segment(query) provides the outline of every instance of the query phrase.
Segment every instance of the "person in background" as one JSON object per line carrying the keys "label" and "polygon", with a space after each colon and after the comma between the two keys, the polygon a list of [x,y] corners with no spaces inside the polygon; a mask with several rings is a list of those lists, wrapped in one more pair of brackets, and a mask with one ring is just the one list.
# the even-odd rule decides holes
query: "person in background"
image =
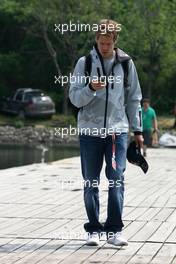
{"label": "person in background", "polygon": [[174,119],[175,117],[174,122],[173,129],[176,129],[176,102],[173,109]]}
{"label": "person in background", "polygon": [[150,147],[152,144],[152,133],[158,132],[158,125],[155,111],[150,105],[150,101],[148,98],[144,98],[142,101],[142,112],[143,130],[143,136],[144,140],[143,145],[143,156],[146,157],[147,153],[147,147]]}

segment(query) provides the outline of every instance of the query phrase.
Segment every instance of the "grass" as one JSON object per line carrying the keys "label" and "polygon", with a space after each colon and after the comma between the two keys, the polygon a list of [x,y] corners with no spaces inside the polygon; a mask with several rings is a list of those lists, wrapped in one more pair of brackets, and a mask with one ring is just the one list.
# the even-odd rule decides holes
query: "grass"
{"label": "grass", "polygon": [[158,118],[157,116],[158,124],[159,129],[165,130],[169,129],[173,129],[172,128],[174,124],[174,117],[172,116],[159,116]]}
{"label": "grass", "polygon": [[70,125],[75,126],[76,126],[76,121],[74,117],[75,116],[68,115],[70,116],[58,115],[59,114],[53,115],[51,119],[37,118],[33,118],[19,119],[18,117],[14,116],[0,114],[0,126],[4,126],[6,125],[18,127],[29,126],[35,126],[54,127],[66,127]]}
{"label": "grass", "polygon": [[[35,126],[54,127],[66,127],[70,125],[75,126],[76,126],[76,121],[75,117],[71,115],[67,116],[57,114],[55,115],[50,119],[29,119],[21,120],[18,118],[14,116],[4,115],[1,114],[0,117],[0,126],[9,125],[17,127],[28,126]],[[172,116],[158,116],[157,119],[158,119],[158,123],[159,129],[164,130],[171,129],[174,123],[174,117]]]}

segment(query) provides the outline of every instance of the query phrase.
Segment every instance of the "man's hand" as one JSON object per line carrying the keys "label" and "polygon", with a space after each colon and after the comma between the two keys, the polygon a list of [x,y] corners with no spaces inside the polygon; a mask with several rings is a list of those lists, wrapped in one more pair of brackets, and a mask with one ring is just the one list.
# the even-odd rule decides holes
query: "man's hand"
{"label": "man's hand", "polygon": [[143,142],[144,140],[142,135],[134,135],[134,138],[137,145],[141,148],[143,147]]}
{"label": "man's hand", "polygon": [[159,129],[158,128],[154,128],[153,133],[159,133]]}
{"label": "man's hand", "polygon": [[97,82],[97,80],[93,81],[91,81],[91,86],[95,91],[98,90],[105,88],[106,84],[105,82]]}

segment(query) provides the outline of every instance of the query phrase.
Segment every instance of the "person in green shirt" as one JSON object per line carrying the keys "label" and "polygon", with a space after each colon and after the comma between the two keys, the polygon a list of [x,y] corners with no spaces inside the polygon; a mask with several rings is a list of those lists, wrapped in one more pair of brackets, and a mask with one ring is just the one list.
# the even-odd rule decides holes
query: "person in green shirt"
{"label": "person in green shirt", "polygon": [[174,119],[175,117],[174,122],[173,129],[176,129],[176,102],[173,109]]}
{"label": "person in green shirt", "polygon": [[143,145],[143,156],[146,157],[147,153],[147,147],[150,147],[152,144],[152,132],[156,132],[158,131],[158,127],[156,115],[155,111],[150,105],[150,101],[148,98],[144,98],[142,104],[143,104],[142,111],[143,130],[143,136],[144,140]]}

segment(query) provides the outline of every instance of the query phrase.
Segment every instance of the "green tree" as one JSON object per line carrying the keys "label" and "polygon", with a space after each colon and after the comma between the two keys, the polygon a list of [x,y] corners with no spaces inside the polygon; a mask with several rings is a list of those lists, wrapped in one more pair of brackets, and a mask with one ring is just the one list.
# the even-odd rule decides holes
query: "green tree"
{"label": "green tree", "polygon": [[[68,83],[63,86],[54,83],[54,75],[68,75],[72,71],[76,59],[88,53],[94,41],[94,32],[73,32],[69,31],[62,34],[56,29],[55,25],[72,22],[73,23],[95,23],[101,18],[110,18],[118,21],[122,25],[122,29],[118,42],[118,46],[131,55],[135,62],[138,72],[144,96],[148,95],[160,110],[168,110],[171,106],[174,100],[173,92],[175,83],[175,50],[176,36],[175,31],[176,25],[175,16],[176,4],[175,0],[166,1],[158,0],[151,1],[149,0],[137,1],[127,0],[106,0],[92,1],[84,0],[79,2],[75,0],[65,0],[64,2],[60,0],[1,0],[0,11],[0,19],[2,32],[0,38],[0,63],[1,71],[0,78],[2,95],[6,90],[10,91],[11,87],[25,87],[30,85],[32,87],[43,88],[54,97],[57,105],[63,108],[57,108],[67,115],[68,109]],[[8,78],[9,72],[11,72],[10,78]]]}

